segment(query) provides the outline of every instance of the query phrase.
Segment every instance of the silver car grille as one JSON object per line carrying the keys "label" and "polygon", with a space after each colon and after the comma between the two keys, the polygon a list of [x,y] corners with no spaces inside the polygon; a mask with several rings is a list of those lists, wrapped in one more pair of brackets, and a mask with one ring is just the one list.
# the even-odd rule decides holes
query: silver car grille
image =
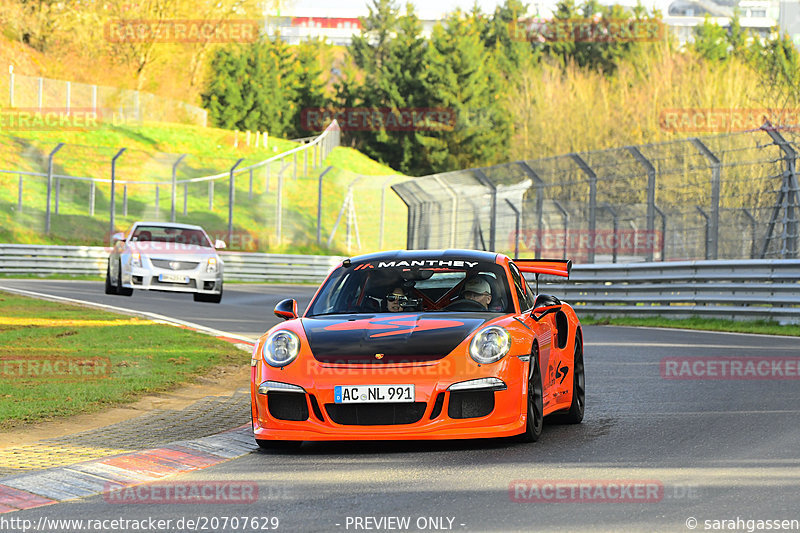
{"label": "silver car grille", "polygon": [[199,262],[181,261],[170,260],[160,259],[151,259],[152,264],[157,267],[170,270],[194,270],[199,264]]}

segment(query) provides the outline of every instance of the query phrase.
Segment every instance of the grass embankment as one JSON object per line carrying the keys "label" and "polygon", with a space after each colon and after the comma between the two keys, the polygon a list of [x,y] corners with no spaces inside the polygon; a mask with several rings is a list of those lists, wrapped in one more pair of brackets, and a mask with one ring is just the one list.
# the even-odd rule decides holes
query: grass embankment
{"label": "grass embankment", "polygon": [[132,401],[143,394],[166,390],[220,365],[245,365],[249,356],[229,343],[210,336],[179,328],[83,307],[37,300],[0,292],[0,428],[8,428],[19,424],[96,411],[103,408]]}
{"label": "grass embankment", "polygon": [[580,319],[583,325],[605,325],[674,328],[711,331],[790,336],[800,336],[800,325],[782,325],[776,322],[760,320],[752,321],[738,321],[697,317],[682,319],[673,319],[658,317],[605,317],[581,316]]}
{"label": "grass embankment", "polygon": [[[277,202],[278,176],[285,161],[254,171],[251,198],[248,172],[237,175],[235,182],[234,238],[228,248],[262,252],[347,254],[377,249],[381,190],[387,178],[371,179],[365,176],[390,176],[396,172],[349,148],[336,148],[316,170],[309,159],[307,174],[304,154],[299,154],[297,176],[288,168],[283,171],[281,239],[277,234]],[[111,159],[122,146],[128,149],[117,161],[116,179],[137,182],[170,180],[176,154],[189,154],[177,167],[177,180],[202,177],[225,172],[241,157],[240,167],[259,162],[297,146],[294,142],[269,137],[268,146],[256,148],[253,136],[249,148],[242,133],[235,148],[235,132],[184,125],[156,123],[140,125],[107,125],[91,130],[0,134],[0,168],[41,173],[47,171],[47,155],[61,142],[68,143],[54,157],[54,173],[66,175],[110,179]],[[0,242],[52,244],[107,245],[111,185],[99,183],[95,195],[95,216],[89,216],[90,186],[86,181],[62,180],[59,196],[59,214],[52,213],[51,234],[44,234],[46,191],[46,179],[33,176],[23,177],[23,211],[17,211],[18,174],[0,173]],[[187,215],[183,215],[184,187],[177,187],[176,221],[201,225],[215,237],[224,239],[227,233],[228,179],[224,178],[215,181],[212,209],[209,209],[209,186],[207,182],[188,184]],[[136,220],[169,220],[171,205],[170,186],[160,185],[157,205],[155,185],[142,183],[128,184],[127,217],[123,212],[121,183],[116,188],[116,230],[123,230]],[[384,248],[405,247],[405,206],[390,190],[386,195],[387,216]],[[354,227],[350,250],[346,250],[344,216],[330,247],[326,246],[350,184],[363,175],[356,185],[354,197],[361,247],[357,248]],[[317,177],[327,165],[335,167],[323,179],[322,243],[316,244]]]}

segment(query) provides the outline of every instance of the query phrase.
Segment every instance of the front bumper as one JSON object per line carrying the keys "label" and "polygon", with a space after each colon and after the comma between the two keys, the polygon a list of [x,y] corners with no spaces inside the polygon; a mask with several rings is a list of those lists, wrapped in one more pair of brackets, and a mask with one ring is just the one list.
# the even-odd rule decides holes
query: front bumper
{"label": "front bumper", "polygon": [[[155,267],[139,267],[123,266],[122,273],[122,285],[127,288],[188,293],[221,294],[223,283],[223,278],[221,270],[214,272],[205,272],[205,265],[201,264],[193,270],[172,270]],[[188,283],[176,283],[159,281],[160,274],[178,275],[188,277]]]}
{"label": "front bumper", "polygon": [[[254,437],[260,440],[412,440],[486,438],[516,435],[524,432],[526,420],[526,363],[515,356],[508,356],[496,364],[479,366],[465,355],[452,355],[434,362],[381,365],[337,365],[321,363],[312,359],[298,360],[281,370],[273,368],[261,361],[252,369],[251,384]],[[395,385],[415,384],[414,404],[335,404],[334,387],[338,385]],[[505,390],[475,389],[468,391],[449,391],[448,387],[456,383],[487,377],[499,378],[505,385]],[[275,381],[301,387],[304,392],[271,391],[264,394],[258,392],[258,386],[265,381]]]}

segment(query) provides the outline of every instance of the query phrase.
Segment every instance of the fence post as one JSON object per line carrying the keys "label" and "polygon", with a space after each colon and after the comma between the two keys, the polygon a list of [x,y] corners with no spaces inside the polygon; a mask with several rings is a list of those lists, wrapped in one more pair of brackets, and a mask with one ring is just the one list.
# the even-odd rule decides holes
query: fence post
{"label": "fence post", "polygon": [[572,153],[570,156],[588,177],[590,190],[589,205],[589,241],[587,262],[591,263],[595,263],[595,244],[596,222],[596,191],[597,175],[577,153]]}
{"label": "fence post", "polygon": [[712,169],[711,210],[709,230],[709,235],[707,243],[709,250],[707,254],[709,259],[718,259],[719,217],[720,191],[720,172],[721,166],[720,161],[699,138],[689,139],[695,146],[710,162]]}
{"label": "fence post", "polygon": [[50,153],[48,157],[47,191],[45,227],[45,233],[49,235],[51,224],[51,214],[50,210],[52,185],[53,161],[55,154],[63,147],[65,143],[59,143]]}
{"label": "fence post", "polygon": [[188,188],[189,182],[187,181],[188,182],[184,182],[184,188],[183,209],[183,213],[182,211],[183,217],[187,215],[188,193]]}
{"label": "fence post", "polygon": [[[645,169],[648,175],[647,198],[647,208],[646,221],[648,234],[653,234],[655,227],[655,216],[656,212],[655,201],[656,170],[652,164],[641,152],[638,147],[630,146],[626,148],[631,154]],[[648,251],[648,261],[653,262],[653,251]],[[662,234],[662,243],[665,239],[665,235]],[[662,261],[664,260],[662,254]]]}
{"label": "fence post", "polygon": [[61,179],[57,177],[55,179],[55,199],[54,212],[57,216],[59,213],[60,201],[60,197]]}
{"label": "fence post", "polygon": [[666,261],[666,217],[663,211],[654,204],[653,205],[654,212],[658,214],[661,218],[662,223],[661,226],[661,260],[662,262]]}
{"label": "fence post", "polygon": [[208,181],[208,209],[213,211],[214,190],[214,181],[213,179]]}
{"label": "fence post", "polygon": [[293,152],[293,180],[296,181],[297,179],[297,152]]}
{"label": "fence post", "polygon": [[519,164],[525,172],[533,179],[536,189],[536,202],[537,224],[537,234],[535,240],[535,258],[541,258],[541,242],[543,237],[542,233],[543,229],[543,222],[544,182],[527,162],[523,161]]}
{"label": "fence post", "polygon": [[15,78],[13,70],[13,65],[9,65],[9,108],[15,108],[14,95],[14,90]]}
{"label": "fence post", "polygon": [[233,242],[233,218],[235,195],[235,182],[234,171],[245,158],[241,158],[230,168],[229,175],[229,189],[228,222],[228,243]]}
{"label": "fence post", "polygon": [[175,223],[176,219],[176,205],[177,185],[177,181],[176,177],[177,173],[177,167],[181,162],[188,154],[181,154],[172,166],[171,181],[171,204],[170,221]]}
{"label": "fence post", "polygon": [[557,200],[553,200],[553,203],[555,206],[562,214],[564,222],[564,243],[563,258],[566,259],[568,251],[568,244],[569,218],[569,214],[567,210]]}
{"label": "fence post", "polygon": [[282,233],[282,196],[283,174],[286,167],[282,165],[278,173],[278,182],[276,196],[276,240],[279,247],[281,245]]}
{"label": "fence post", "polygon": [[23,205],[23,174],[19,174],[18,179],[19,183],[18,188],[18,202],[17,211],[22,213]]}
{"label": "fence post", "polygon": [[704,257],[707,261],[710,257],[710,250],[709,243],[710,233],[709,229],[710,223],[710,217],[700,206],[696,206],[697,211],[704,217],[705,221],[705,250]]}
{"label": "fence post", "polygon": [[756,233],[757,223],[756,219],[748,209],[744,208],[742,210],[745,215],[749,218],[751,226],[751,240],[750,259],[754,259],[756,252]]}
{"label": "fence post", "polygon": [[480,182],[491,189],[491,198],[492,196],[490,211],[490,227],[489,250],[495,251],[496,226],[497,204],[497,188],[493,182],[479,169],[475,169],[474,172]]}
{"label": "fence post", "polygon": [[96,188],[96,184],[95,180],[90,180],[90,196],[89,215],[94,217],[95,211],[95,204]]}
{"label": "fence post", "polygon": [[515,215],[515,223],[514,256],[514,260],[518,259],[519,253],[519,242],[520,220],[520,212],[513,204],[509,199],[505,199],[510,208],[514,211]]}
{"label": "fence post", "polygon": [[619,242],[618,235],[618,216],[616,211],[611,205],[607,203],[602,203],[599,207],[608,211],[612,215],[613,225],[613,231],[614,243],[612,251],[612,263],[617,263],[618,253],[618,246]]}
{"label": "fence post", "polygon": [[775,206],[768,228],[761,257],[765,258],[776,222],[782,207],[785,211],[783,221],[783,233],[781,237],[781,258],[797,258],[798,244],[798,223],[794,213],[795,208],[800,209],[800,202],[797,197],[800,193],[800,187],[798,183],[796,164],[797,152],[770,123],[766,122],[762,127],[785,154],[784,158],[786,169],[782,175],[781,191]]}
{"label": "fence post", "polygon": [[304,174],[303,172],[304,177],[308,177],[308,147],[306,146],[303,151],[304,153]]}
{"label": "fence post", "polygon": [[321,245],[321,227],[322,211],[323,189],[323,177],[332,169],[331,165],[321,172],[318,178],[318,194],[317,217],[316,239],[317,245]]}
{"label": "fence post", "polygon": [[128,214],[128,185],[126,182],[123,187],[123,216],[127,216]]}
{"label": "fence post", "polygon": [[111,174],[110,197],[110,225],[109,237],[115,233],[115,191],[116,169],[116,163],[118,158],[125,152],[126,148],[121,148],[112,159],[111,164]]}

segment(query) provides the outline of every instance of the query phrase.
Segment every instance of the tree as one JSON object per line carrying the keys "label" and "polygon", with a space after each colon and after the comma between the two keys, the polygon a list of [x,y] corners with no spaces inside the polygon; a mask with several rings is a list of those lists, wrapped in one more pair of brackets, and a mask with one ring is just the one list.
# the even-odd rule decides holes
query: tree
{"label": "tree", "polygon": [[692,47],[703,58],[713,62],[724,61],[728,59],[729,55],[728,50],[729,46],[728,33],[726,30],[715,23],[711,22],[710,17],[706,14],[703,24],[694,28],[694,34],[695,38]]}
{"label": "tree", "polygon": [[326,107],[327,101],[325,94],[326,83],[321,65],[326,44],[321,40],[316,39],[303,42],[295,47],[296,60],[295,65],[295,79],[296,89],[294,98],[295,108],[294,118],[289,129],[292,136],[300,137],[308,135],[308,131],[303,123],[303,114],[309,110]]}
{"label": "tree", "polygon": [[421,169],[427,172],[438,172],[494,164],[506,158],[510,133],[510,124],[501,102],[502,87],[498,68],[492,55],[487,54],[482,42],[480,32],[481,24],[475,14],[468,16],[456,10],[445,21],[434,28],[430,43],[430,65],[426,86],[433,106],[452,110],[457,120],[452,130],[425,132],[420,139],[425,149],[425,166]]}

